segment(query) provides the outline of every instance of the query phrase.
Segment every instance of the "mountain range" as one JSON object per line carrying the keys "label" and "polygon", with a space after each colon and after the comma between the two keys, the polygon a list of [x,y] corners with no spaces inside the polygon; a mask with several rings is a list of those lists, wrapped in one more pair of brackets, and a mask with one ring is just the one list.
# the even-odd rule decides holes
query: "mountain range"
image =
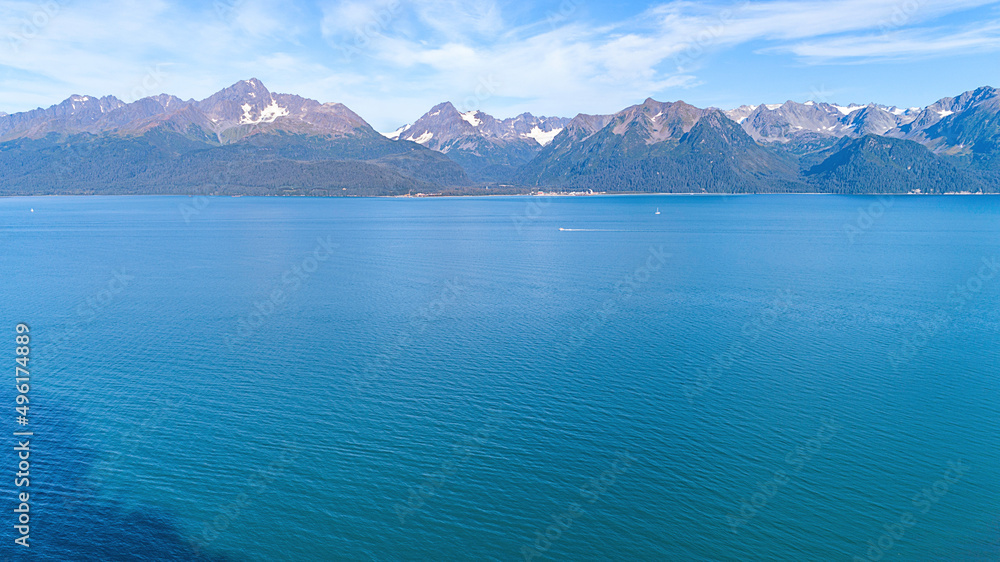
{"label": "mountain range", "polygon": [[258,79],[243,80],[199,102],[162,94],[127,103],[116,98],[75,95],[52,107],[13,114],[0,113],[0,195],[79,193],[181,193],[281,195],[395,195],[418,192],[464,194],[588,189],[605,192],[736,192],[931,193],[1000,191],[1000,90],[985,86],[917,109],[873,104],[844,106],[821,102],[745,105],[728,111],[650,99],[610,115],[540,118],[528,113],[501,120],[477,110],[460,111],[447,101],[435,106],[417,120],[390,133],[379,133],[348,107],[269,91]]}
{"label": "mountain range", "polygon": [[471,184],[468,174],[447,156],[414,143],[393,141],[376,132],[367,122],[342,104],[317,102],[294,95],[272,93],[256,78],[239,82],[203,100],[184,100],[163,94],[127,104],[113,97],[72,96],[56,106],[0,117],[0,194],[54,193],[170,193],[363,195],[402,194],[412,191],[438,191],[445,186]]}

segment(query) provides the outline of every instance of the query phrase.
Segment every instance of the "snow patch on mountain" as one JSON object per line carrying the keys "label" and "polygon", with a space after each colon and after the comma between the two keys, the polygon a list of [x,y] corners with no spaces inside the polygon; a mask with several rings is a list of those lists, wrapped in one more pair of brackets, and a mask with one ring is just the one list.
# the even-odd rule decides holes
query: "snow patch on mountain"
{"label": "snow patch on mountain", "polygon": [[290,115],[288,109],[280,106],[273,99],[271,104],[262,110],[260,117],[261,121],[270,123],[275,121],[278,117]]}
{"label": "snow patch on mountain", "polygon": [[379,133],[388,138],[394,140],[399,140],[400,136],[406,131],[410,128],[410,125],[405,125],[400,127],[394,131],[390,132],[385,132]]}
{"label": "snow patch on mountain", "polygon": [[544,146],[548,145],[564,128],[558,128],[547,131],[542,131],[536,124],[531,131],[522,135],[523,137],[530,138],[536,141],[539,145]]}
{"label": "snow patch on mountain", "polygon": [[477,111],[473,110],[461,114],[462,119],[467,122],[474,127],[478,127],[483,121],[476,117]]}
{"label": "snow patch on mountain", "polygon": [[861,109],[866,106],[855,105],[857,104],[852,104],[849,106],[845,106],[833,105],[834,109],[835,108],[844,115],[847,115],[853,112]]}
{"label": "snow patch on mountain", "polygon": [[742,105],[742,106],[724,112],[729,118],[738,123],[742,124],[759,106],[757,105]]}
{"label": "snow patch on mountain", "polygon": [[257,119],[253,118],[251,112],[253,108],[249,103],[244,103],[241,107],[243,110],[243,114],[240,119],[239,124],[243,125],[247,124],[272,123],[279,117],[290,115],[288,109],[279,105],[272,99],[271,104],[262,109]]}

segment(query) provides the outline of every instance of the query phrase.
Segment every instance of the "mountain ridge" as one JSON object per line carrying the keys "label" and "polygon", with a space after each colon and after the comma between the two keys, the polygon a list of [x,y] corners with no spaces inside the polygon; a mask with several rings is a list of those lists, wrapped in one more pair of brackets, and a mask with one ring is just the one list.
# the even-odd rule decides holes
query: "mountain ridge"
{"label": "mountain ridge", "polygon": [[[441,154],[412,143],[394,143],[376,132],[369,124],[343,104],[318,102],[295,95],[271,93],[258,79],[242,80],[204,99],[186,101],[163,93],[127,104],[113,97],[73,96],[49,108],[0,117],[0,181],[4,192],[83,193],[207,192],[211,193],[300,194],[339,191],[338,195],[376,195],[440,190],[444,187],[470,185],[471,180],[460,166]],[[218,181],[221,169],[225,170],[224,181]]]}
{"label": "mountain ridge", "polygon": [[443,102],[434,106],[415,122],[383,135],[390,139],[410,141],[445,154],[463,166],[472,178],[481,181],[509,181],[510,171],[525,164],[535,156],[537,152],[562,131],[569,119],[558,117],[537,117],[529,113],[523,113],[513,118],[498,119],[478,109],[460,113],[451,102]]}
{"label": "mountain ridge", "polygon": [[[381,134],[347,106],[271,91],[254,77],[233,84],[199,101],[161,94],[126,103],[113,96],[73,95],[53,106],[12,114],[0,113],[0,194],[47,192],[189,192],[200,190],[237,193],[359,195],[429,192],[480,193],[489,188],[624,191],[762,192],[771,191],[872,192],[899,191],[996,191],[1000,169],[1000,90],[986,85],[915,109],[873,104],[844,106],[822,102],[745,105],[734,109],[700,108],[679,100],[663,102],[650,98],[609,115],[578,114],[572,118],[535,116],[528,112],[501,120],[480,110],[460,112],[451,102],[440,102],[411,124]],[[220,166],[228,167],[232,182],[210,181]],[[45,172],[51,167],[75,170],[75,176]]]}

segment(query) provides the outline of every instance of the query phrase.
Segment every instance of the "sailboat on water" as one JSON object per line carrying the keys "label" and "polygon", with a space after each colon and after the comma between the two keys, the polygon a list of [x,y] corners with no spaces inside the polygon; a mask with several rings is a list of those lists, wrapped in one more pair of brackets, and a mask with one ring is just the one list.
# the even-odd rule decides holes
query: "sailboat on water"
{"label": "sailboat on water", "polygon": [[660,211],[658,207],[657,208],[654,214],[657,215],[661,214],[660,213]]}

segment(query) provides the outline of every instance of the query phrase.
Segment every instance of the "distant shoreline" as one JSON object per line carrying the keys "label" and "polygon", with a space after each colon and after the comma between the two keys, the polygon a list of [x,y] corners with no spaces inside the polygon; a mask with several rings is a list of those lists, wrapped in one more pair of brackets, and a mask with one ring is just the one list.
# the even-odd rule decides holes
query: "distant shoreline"
{"label": "distant shoreline", "polygon": [[542,195],[529,193],[523,194],[427,194],[419,196],[411,195],[373,195],[357,196],[345,195],[331,196],[309,195],[217,195],[195,194],[144,194],[140,193],[122,194],[50,194],[28,195],[0,195],[0,199],[29,198],[82,197],[163,197],[192,198],[196,197],[217,198],[272,198],[291,199],[296,198],[319,199],[409,199],[416,200],[470,198],[513,198],[536,197],[540,198],[559,197],[571,198],[578,197],[662,196],[692,196],[723,197],[746,196],[786,196],[797,195],[861,197],[886,196],[943,197],[948,196],[996,196],[1000,193],[984,193],[954,192],[930,194],[926,193],[822,193],[818,192],[752,193],[699,193],[695,192],[681,193],[673,192],[609,193],[605,192],[589,194],[552,193],[546,192]]}

